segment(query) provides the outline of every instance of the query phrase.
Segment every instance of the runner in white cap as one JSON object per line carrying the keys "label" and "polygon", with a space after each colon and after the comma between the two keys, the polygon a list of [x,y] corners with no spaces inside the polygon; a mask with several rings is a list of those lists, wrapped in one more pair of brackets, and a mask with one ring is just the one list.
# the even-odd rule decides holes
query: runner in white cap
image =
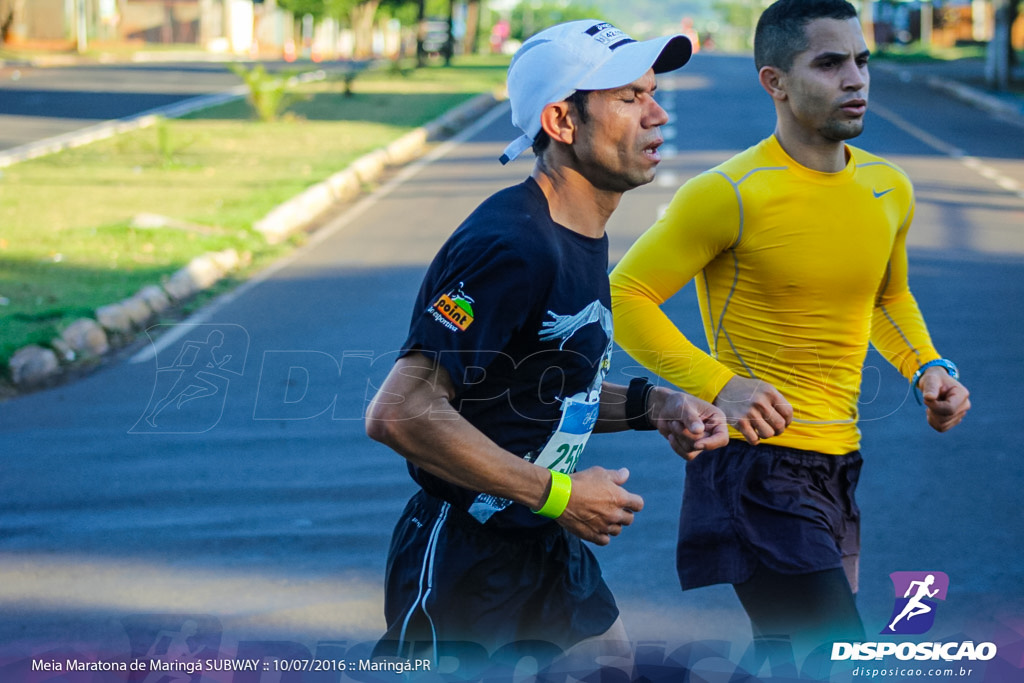
{"label": "runner in white cap", "polygon": [[631,523],[644,501],[624,488],[628,470],[576,469],[591,432],[657,428],[684,458],[727,443],[723,414],[708,403],[637,380],[628,387],[605,384],[612,347],[606,223],[625,191],[653,180],[667,115],[654,99],[655,73],[679,68],[690,58],[690,41],[679,35],[639,43],[607,23],[590,19],[547,29],[525,42],[510,64],[508,80],[514,122],[524,133],[505,150],[505,163],[532,145],[538,157],[529,178],[486,199],[444,244],[425,276],[400,357],[368,411],[367,432],[407,458],[413,479],[421,486],[397,524],[388,561],[385,608],[388,631],[377,648],[376,655],[439,657],[448,641],[468,641],[493,651],[519,641],[541,641],[565,650],[589,638],[626,642],[617,607],[586,541],[604,545]]}

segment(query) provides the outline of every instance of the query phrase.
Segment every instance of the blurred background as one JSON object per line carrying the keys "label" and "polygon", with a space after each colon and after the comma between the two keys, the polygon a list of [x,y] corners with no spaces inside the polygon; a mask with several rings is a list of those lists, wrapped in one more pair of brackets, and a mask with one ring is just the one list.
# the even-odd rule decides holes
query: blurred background
{"label": "blurred background", "polygon": [[[558,21],[598,16],[640,36],[683,30],[698,37],[703,46],[735,51],[749,48],[755,19],[769,2],[763,0],[637,0],[627,3],[604,0],[573,2],[561,0],[0,0],[0,29],[6,49],[90,52],[195,48],[215,54],[259,58],[320,59],[446,55],[474,53],[481,50],[510,53],[524,37]],[[1010,46],[1024,47],[1024,28],[1017,0],[857,0],[867,36],[881,49],[902,49],[915,44],[927,49],[972,48],[983,52],[991,45],[991,77],[996,80],[1014,58]]]}
{"label": "blurred background", "polygon": [[[382,631],[383,569],[392,525],[413,488],[400,457],[364,436],[361,415],[400,345],[423,269],[444,238],[486,195],[527,175],[530,159],[502,166],[496,160],[515,133],[501,92],[510,55],[524,38],[553,23],[585,17],[605,18],[637,37],[685,31],[701,52],[682,72],[659,79],[659,101],[670,113],[657,181],[628,194],[609,225],[612,262],[656,219],[681,183],[770,134],[775,112],[756,82],[750,43],[762,0],[476,0],[0,0],[0,681],[79,681],[30,669],[34,658],[124,659],[168,652],[176,639],[185,654],[283,657],[360,653]],[[867,359],[860,409],[869,463],[858,494],[865,515],[860,606],[869,628],[882,629],[893,605],[892,571],[941,570],[951,577],[950,597],[930,638],[997,642],[1001,655],[971,682],[1016,683],[1024,666],[1024,597],[1021,583],[1024,472],[1016,449],[1024,314],[1024,140],[1024,21],[1017,1],[857,2],[872,50],[870,123],[857,143],[905,168],[918,193],[911,247],[912,283],[940,349],[960,364],[975,406],[965,424],[944,436],[930,432],[902,380],[874,354]],[[679,592],[672,560],[683,466],[656,438],[624,433],[592,441],[588,463],[632,469],[631,485],[648,503],[641,521],[600,554],[639,652],[701,641],[708,653],[700,681],[731,680],[721,660],[742,656],[750,632],[730,588]],[[702,336],[689,287],[667,309],[693,339]],[[283,237],[261,228],[285,206],[294,230]],[[622,378],[642,372],[619,352],[612,371]],[[660,680],[681,681],[679,665],[666,666]],[[234,680],[297,680],[280,672]],[[412,139],[405,153],[392,153],[395,142]]]}

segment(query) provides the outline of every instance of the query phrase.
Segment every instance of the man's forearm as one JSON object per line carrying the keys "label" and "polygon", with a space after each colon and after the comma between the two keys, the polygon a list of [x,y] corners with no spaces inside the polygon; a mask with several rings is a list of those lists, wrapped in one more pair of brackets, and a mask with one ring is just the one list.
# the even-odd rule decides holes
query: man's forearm
{"label": "man's forearm", "polygon": [[594,429],[595,433],[608,433],[624,431],[628,429],[625,410],[627,386],[604,382],[602,388],[598,420]]}
{"label": "man's forearm", "polygon": [[543,504],[551,478],[545,469],[531,464],[499,446],[460,415],[449,402],[452,390],[446,373],[422,356],[412,355],[398,361],[369,408],[366,419],[366,431],[370,437],[390,447],[418,467],[457,486],[510,499],[535,509]]}

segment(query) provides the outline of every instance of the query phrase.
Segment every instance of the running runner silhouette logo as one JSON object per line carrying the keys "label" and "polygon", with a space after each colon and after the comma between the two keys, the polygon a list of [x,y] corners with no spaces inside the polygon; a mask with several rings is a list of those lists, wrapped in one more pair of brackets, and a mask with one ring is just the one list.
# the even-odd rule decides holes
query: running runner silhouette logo
{"label": "running runner silhouette logo", "polygon": [[129,432],[154,434],[163,433],[203,433],[213,428],[221,420],[231,379],[242,375],[249,344],[248,334],[238,325],[190,325],[183,341],[167,349],[164,358],[174,357],[170,363],[158,364],[154,389],[145,411]]}
{"label": "running runner silhouette logo", "polygon": [[934,623],[937,604],[937,600],[945,600],[950,580],[945,573],[936,571],[926,572],[895,572],[890,575],[895,591],[894,607],[887,626],[881,634],[901,634],[905,635],[922,634],[930,630]]}
{"label": "running runner silhouette logo", "polygon": [[198,683],[202,679],[203,661],[218,658],[222,635],[222,626],[216,617],[204,615],[153,614],[149,615],[134,615],[121,619],[128,638],[133,660],[143,662],[143,666],[129,676],[128,683]]}

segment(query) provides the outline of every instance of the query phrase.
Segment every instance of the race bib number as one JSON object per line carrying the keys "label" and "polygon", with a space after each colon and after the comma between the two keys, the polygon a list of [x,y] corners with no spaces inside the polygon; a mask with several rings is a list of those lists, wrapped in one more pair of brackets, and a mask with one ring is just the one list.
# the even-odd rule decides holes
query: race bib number
{"label": "race bib number", "polygon": [[563,411],[558,427],[534,462],[536,464],[554,471],[569,474],[575,471],[580,457],[597,421],[600,404],[598,400],[587,402],[580,398],[583,394],[563,400]]}
{"label": "race bib number", "polygon": [[[585,392],[563,401],[561,418],[558,427],[549,439],[546,445],[532,462],[545,468],[567,474],[574,472],[587,442],[597,421],[600,404],[597,399],[590,402],[584,401]],[[502,511],[512,504],[511,500],[480,493],[467,511],[480,522],[484,523],[496,513]]]}

